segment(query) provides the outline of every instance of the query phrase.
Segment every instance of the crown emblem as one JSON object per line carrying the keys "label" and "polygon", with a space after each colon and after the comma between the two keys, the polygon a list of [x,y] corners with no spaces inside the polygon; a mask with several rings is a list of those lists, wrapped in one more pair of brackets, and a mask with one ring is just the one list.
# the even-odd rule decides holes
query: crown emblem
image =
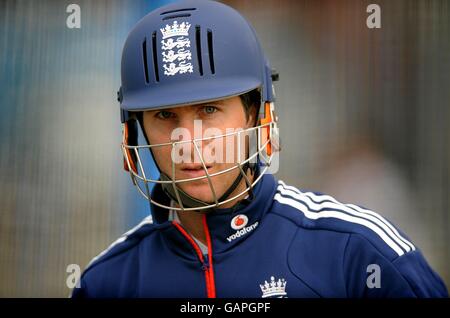
{"label": "crown emblem", "polygon": [[164,39],[176,36],[188,36],[189,29],[191,25],[191,24],[187,22],[183,22],[180,24],[178,24],[178,21],[174,21],[172,25],[168,25],[167,24],[165,28],[160,28],[161,31]]}
{"label": "crown emblem", "polygon": [[275,281],[275,279],[272,275],[270,283],[266,281],[262,286],[260,283],[260,287],[263,294],[262,293],[262,298],[266,298],[273,297],[284,298],[282,297],[287,295],[287,294],[285,290],[287,282],[286,282],[284,278],[280,279],[277,280],[279,281]]}

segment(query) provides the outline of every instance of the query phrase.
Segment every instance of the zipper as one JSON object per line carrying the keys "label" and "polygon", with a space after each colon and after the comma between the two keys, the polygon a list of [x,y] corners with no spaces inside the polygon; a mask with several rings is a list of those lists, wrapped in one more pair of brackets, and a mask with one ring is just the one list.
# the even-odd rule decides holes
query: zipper
{"label": "zipper", "polygon": [[209,229],[207,225],[206,219],[206,215],[202,215],[202,220],[207,242],[208,256],[206,260],[198,245],[187,231],[178,223],[174,221],[172,223],[181,233],[193,247],[201,263],[201,267],[204,272],[206,285],[207,298],[216,298],[215,284],[213,267],[212,256],[212,246],[210,234]]}

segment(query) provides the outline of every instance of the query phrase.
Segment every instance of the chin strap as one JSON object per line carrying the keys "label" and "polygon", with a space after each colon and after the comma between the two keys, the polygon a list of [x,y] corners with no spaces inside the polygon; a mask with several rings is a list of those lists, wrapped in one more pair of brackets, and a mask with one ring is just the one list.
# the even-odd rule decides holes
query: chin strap
{"label": "chin strap", "polygon": [[[233,183],[217,201],[219,202],[223,201],[228,198],[239,185],[243,178],[250,189],[249,192],[250,197],[253,198],[253,194],[251,184],[246,175],[248,169],[250,169],[252,174],[254,174],[256,169],[256,163],[249,164],[248,162],[242,166],[242,170],[236,178]],[[191,196],[181,189],[176,184],[178,195],[182,203],[183,207],[189,208],[202,207],[213,204],[195,198]],[[162,183],[162,188],[169,198],[170,198],[176,202],[178,202],[178,198],[173,186],[171,183]],[[161,173],[159,178],[163,181],[172,181],[165,173]],[[204,211],[208,212],[215,208],[211,208]]]}

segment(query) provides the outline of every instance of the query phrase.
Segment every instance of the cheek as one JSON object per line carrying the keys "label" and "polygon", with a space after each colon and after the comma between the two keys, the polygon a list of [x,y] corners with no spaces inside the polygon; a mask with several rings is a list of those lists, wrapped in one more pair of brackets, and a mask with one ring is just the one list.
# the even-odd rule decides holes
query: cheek
{"label": "cheek", "polygon": [[[152,147],[151,150],[154,158],[159,167],[161,167],[161,164],[165,161],[161,159],[164,158],[166,150],[164,149],[167,147]],[[155,136],[154,132],[152,132],[148,130],[146,130],[148,141],[151,145],[156,145],[160,143],[162,143],[161,142],[157,136]]]}
{"label": "cheek", "polygon": [[170,147],[154,147],[153,149],[152,147],[152,152],[154,159],[156,162],[158,166],[162,171],[167,172],[169,168],[170,169],[172,161],[170,160],[171,152]]}
{"label": "cheek", "polygon": [[168,141],[167,134],[165,130],[164,131],[165,127],[160,128],[155,125],[150,127],[153,127],[151,128],[147,127],[146,132],[147,137],[151,145],[152,144],[153,145],[167,142]]}
{"label": "cheek", "polygon": [[163,143],[170,141],[170,134],[173,128],[173,123],[169,122],[162,122],[152,117],[154,115],[148,114],[150,115],[144,116],[144,127],[145,133],[148,139],[149,143],[153,145]]}
{"label": "cheek", "polygon": [[221,122],[226,123],[226,127],[224,128],[239,128],[244,129],[248,126],[244,111],[238,111],[240,112],[236,112],[228,114],[226,118]]}

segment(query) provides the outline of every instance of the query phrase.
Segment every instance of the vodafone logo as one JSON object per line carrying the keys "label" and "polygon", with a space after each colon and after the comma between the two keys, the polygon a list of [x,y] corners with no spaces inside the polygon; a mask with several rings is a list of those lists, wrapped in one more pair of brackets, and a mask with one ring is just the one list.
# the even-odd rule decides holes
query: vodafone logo
{"label": "vodafone logo", "polygon": [[248,221],[248,217],[245,215],[241,214],[234,217],[231,222],[231,227],[235,230],[239,230],[243,228],[247,225]]}
{"label": "vodafone logo", "polygon": [[247,226],[248,222],[249,221],[247,216],[242,214],[240,214],[236,216],[231,220],[231,226],[236,232],[228,237],[227,238],[228,242],[232,242],[232,241],[249,233],[255,229],[258,225],[258,222],[255,222],[254,224]]}

